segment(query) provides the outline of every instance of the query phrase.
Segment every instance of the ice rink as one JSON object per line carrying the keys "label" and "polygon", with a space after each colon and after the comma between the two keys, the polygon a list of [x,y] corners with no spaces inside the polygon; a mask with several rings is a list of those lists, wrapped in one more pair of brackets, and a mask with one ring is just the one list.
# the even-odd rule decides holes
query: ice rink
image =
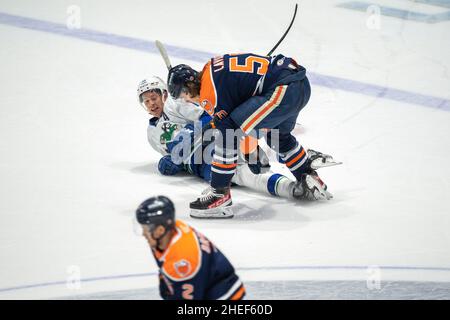
{"label": "ice rink", "polygon": [[[166,44],[173,64],[187,63],[200,70],[210,56],[232,52],[267,53],[283,34],[292,15],[295,1],[148,1],[64,0],[60,1],[0,0],[0,179],[0,299],[136,299],[158,299],[156,265],[145,240],[134,232],[132,220],[138,203],[151,196],[164,193],[175,201],[178,216],[208,236],[228,257],[247,286],[248,298],[259,299],[400,299],[450,299],[450,161],[450,0],[375,0],[371,2],[339,0],[300,0],[298,16],[292,29],[276,52],[291,56],[306,68],[313,87],[310,103],[301,111],[295,134],[304,147],[320,150],[345,163],[341,166],[321,169],[320,173],[335,199],[314,203],[294,202],[238,188],[233,189],[236,217],[224,221],[196,220],[189,217],[188,206],[207,185],[200,179],[187,175],[164,177],[157,172],[158,154],[148,145],[146,133],[148,117],[136,100],[136,87],[143,78],[156,74],[166,79],[167,70],[153,43],[157,38]],[[280,165],[274,164],[273,168],[290,175]]]}

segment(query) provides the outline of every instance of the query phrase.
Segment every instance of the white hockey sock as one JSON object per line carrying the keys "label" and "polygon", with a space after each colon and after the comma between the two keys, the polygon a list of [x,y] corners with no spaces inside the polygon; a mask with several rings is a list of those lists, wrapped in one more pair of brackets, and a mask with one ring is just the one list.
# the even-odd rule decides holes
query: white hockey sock
{"label": "white hockey sock", "polygon": [[241,186],[244,186],[254,190],[281,197],[286,198],[292,198],[293,190],[295,182],[284,176],[280,174],[275,174],[270,172],[262,174],[255,174],[250,170],[246,164],[237,166],[236,174],[231,181]]}

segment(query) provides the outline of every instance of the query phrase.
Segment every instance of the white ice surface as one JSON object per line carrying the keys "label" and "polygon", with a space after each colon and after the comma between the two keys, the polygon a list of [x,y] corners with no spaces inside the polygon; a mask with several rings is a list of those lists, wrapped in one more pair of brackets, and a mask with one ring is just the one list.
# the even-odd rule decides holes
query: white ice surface
{"label": "white ice surface", "polygon": [[[146,140],[147,117],[136,101],[135,90],[139,81],[150,74],[165,76],[166,71],[161,58],[157,55],[0,24],[0,175],[0,298],[50,298],[76,294],[142,288],[156,285],[156,276],[85,282],[80,290],[70,290],[64,285],[5,291],[1,289],[53,282],[64,282],[69,277],[68,266],[79,266],[82,279],[157,272],[144,240],[132,233],[133,211],[141,201],[154,194],[166,194],[175,201],[178,216],[206,234],[231,260],[244,280],[357,279],[366,281],[366,269],[351,270],[335,269],[253,270],[247,268],[317,266],[384,266],[450,268],[450,168],[447,162],[450,157],[450,112],[442,110],[316,86],[308,105],[300,114],[297,136],[304,146],[325,152],[344,162],[343,166],[323,169],[320,174],[335,196],[332,201],[310,204],[298,203],[254,193],[241,188],[233,189],[233,199],[237,206],[237,217],[227,221],[201,221],[188,218],[188,204],[207,186],[200,180],[190,176],[164,177],[157,173],[158,155],[151,150]],[[443,98],[450,99],[450,22],[429,24],[382,17],[380,30],[368,30],[365,13],[334,7],[343,1],[311,1],[301,1],[298,20],[278,51],[293,56],[310,71]],[[151,1],[12,1],[0,0],[0,12],[65,24],[68,5],[80,5],[83,28],[149,40],[159,39],[172,45],[215,53],[248,51],[265,54],[280,37],[290,19],[293,1],[247,1]],[[384,280],[450,281],[450,271],[389,270],[383,273]],[[427,6],[399,0],[391,2],[400,8],[419,9]],[[201,63],[174,59],[173,63],[187,62],[200,69]]]}

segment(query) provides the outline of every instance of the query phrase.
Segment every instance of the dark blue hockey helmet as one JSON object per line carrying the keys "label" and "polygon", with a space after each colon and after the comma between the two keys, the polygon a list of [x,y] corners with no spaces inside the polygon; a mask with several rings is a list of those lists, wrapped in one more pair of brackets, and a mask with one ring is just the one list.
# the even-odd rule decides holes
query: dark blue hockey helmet
{"label": "dark blue hockey helmet", "polygon": [[172,67],[169,71],[167,83],[168,85],[168,89],[170,94],[173,98],[178,99],[183,91],[187,92],[187,85],[189,82],[193,83],[199,87],[200,82],[199,77],[199,72],[193,69],[189,65],[181,64],[174,67]]}
{"label": "dark blue hockey helmet", "polygon": [[136,218],[139,223],[145,225],[149,225],[150,231],[160,225],[164,226],[166,229],[170,229],[174,227],[175,219],[175,210],[173,202],[168,198],[164,196],[157,196],[148,199],[141,203],[136,211]]}

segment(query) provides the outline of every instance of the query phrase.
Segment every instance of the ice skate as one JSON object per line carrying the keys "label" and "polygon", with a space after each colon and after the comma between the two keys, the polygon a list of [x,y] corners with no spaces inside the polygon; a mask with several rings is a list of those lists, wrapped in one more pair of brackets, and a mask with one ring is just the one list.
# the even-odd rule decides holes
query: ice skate
{"label": "ice skate", "polygon": [[304,174],[299,182],[293,186],[292,190],[292,194],[295,199],[316,200],[329,200],[333,198],[333,195],[328,191],[326,185],[320,178],[315,171],[308,174]]}
{"label": "ice skate", "polygon": [[230,188],[223,188],[217,189],[209,187],[203,191],[200,197],[195,201],[190,203],[190,216],[194,218],[217,219],[232,218],[234,214],[231,208],[232,202],[231,197]]}

